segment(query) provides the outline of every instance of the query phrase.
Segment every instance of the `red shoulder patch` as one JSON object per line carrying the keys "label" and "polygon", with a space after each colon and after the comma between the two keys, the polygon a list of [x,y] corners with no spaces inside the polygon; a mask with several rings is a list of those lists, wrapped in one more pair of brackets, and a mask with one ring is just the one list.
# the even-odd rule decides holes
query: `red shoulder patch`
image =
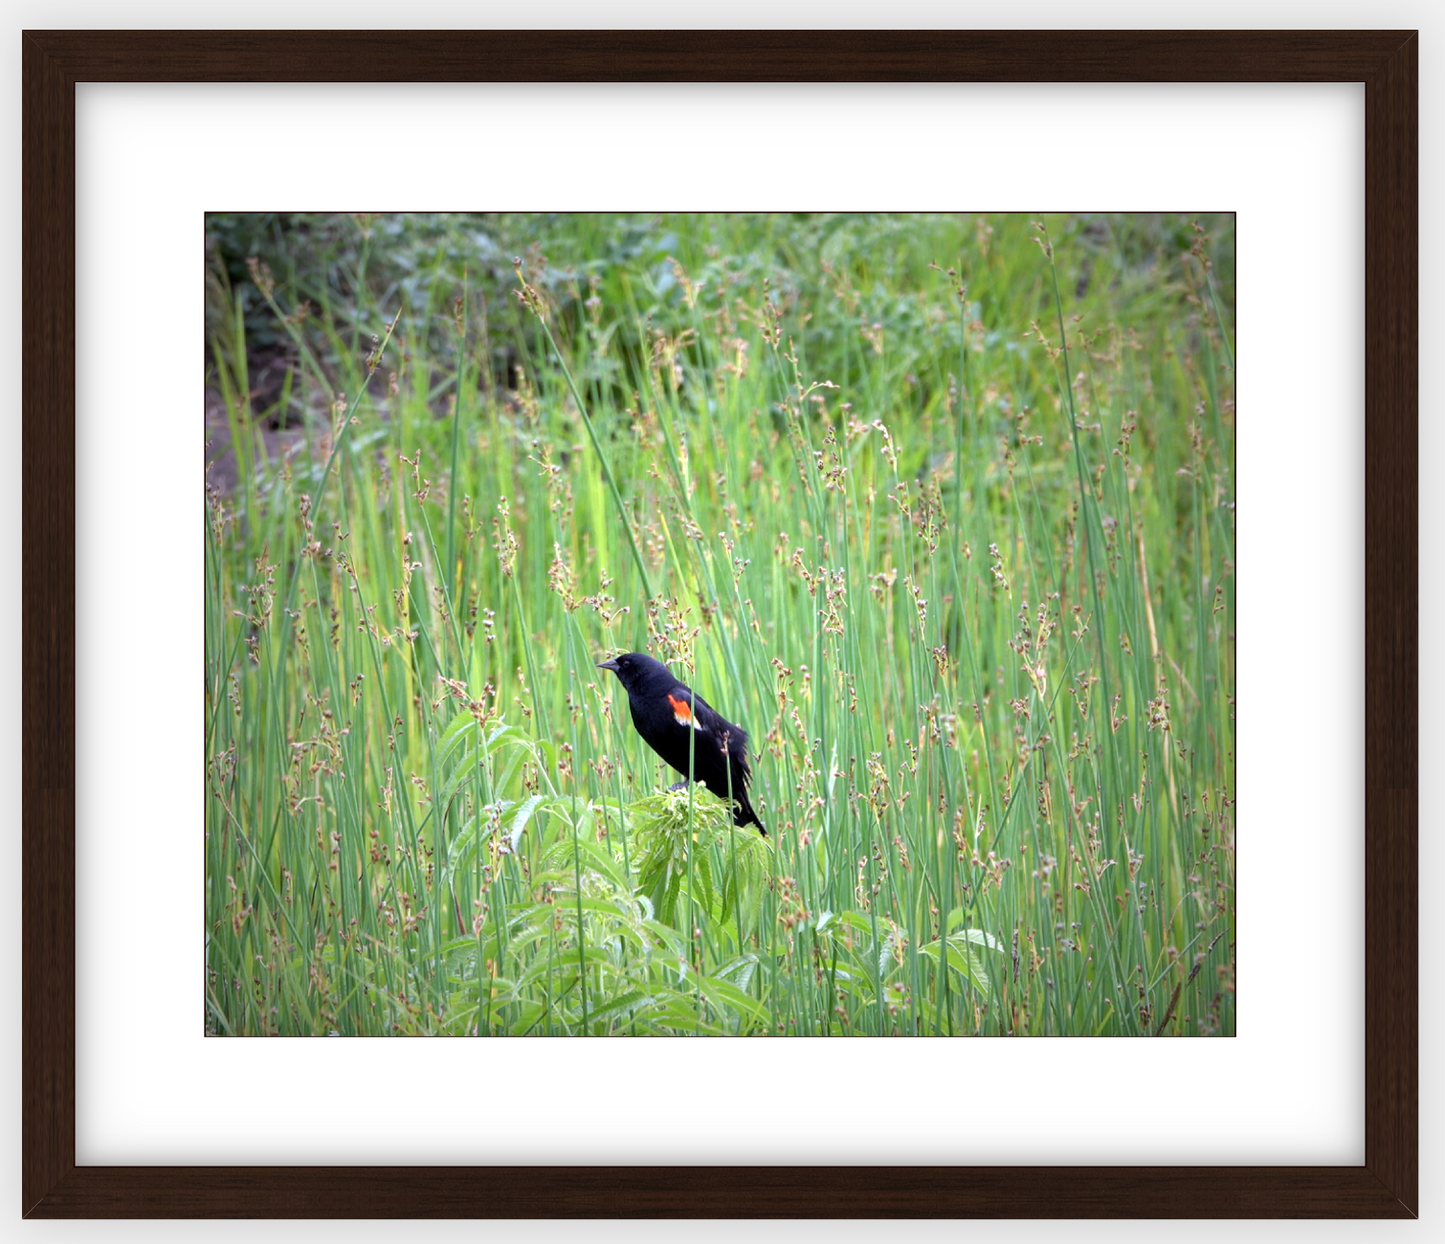
{"label": "red shoulder patch", "polygon": [[687,701],[673,696],[670,693],[667,697],[673,709],[675,719],[681,724],[689,725],[692,719],[691,706]]}

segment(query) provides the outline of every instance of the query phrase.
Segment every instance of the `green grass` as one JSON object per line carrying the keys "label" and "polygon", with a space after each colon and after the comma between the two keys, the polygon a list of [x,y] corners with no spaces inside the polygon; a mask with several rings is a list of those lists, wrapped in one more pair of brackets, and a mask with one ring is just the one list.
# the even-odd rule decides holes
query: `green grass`
{"label": "green grass", "polygon": [[[1228,219],[1098,218],[946,217],[588,217],[213,218],[209,378],[226,399],[239,481],[210,495],[206,529],[206,1029],[219,1034],[1234,1034],[1233,233]],[[633,732],[621,688],[595,661],[628,649],[648,649],[753,736],[754,802],[772,837],[734,830],[720,802],[703,790],[661,794],[674,778]],[[262,337],[289,365],[279,391],[254,394],[246,364]],[[305,429],[287,453],[260,433],[267,419]]]}

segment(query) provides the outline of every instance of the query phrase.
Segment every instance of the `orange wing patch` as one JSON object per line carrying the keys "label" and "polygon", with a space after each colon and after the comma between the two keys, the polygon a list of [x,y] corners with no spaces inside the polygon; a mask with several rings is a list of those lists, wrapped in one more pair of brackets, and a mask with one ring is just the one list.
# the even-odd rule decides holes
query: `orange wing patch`
{"label": "orange wing patch", "polygon": [[686,701],[675,697],[670,694],[667,697],[673,709],[675,719],[680,725],[689,726],[692,721],[691,705]]}

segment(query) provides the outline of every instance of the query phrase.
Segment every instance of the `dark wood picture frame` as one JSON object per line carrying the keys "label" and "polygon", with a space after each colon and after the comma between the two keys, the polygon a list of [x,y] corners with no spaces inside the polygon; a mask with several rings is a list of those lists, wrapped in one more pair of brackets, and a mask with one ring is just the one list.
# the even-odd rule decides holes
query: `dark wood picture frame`
{"label": "dark wood picture frame", "polygon": [[[36,1217],[1147,1217],[1413,1217],[1418,1213],[1417,1030],[1418,52],[1415,32],[198,32],[34,31],[23,34],[23,1148],[22,1213]],[[1358,82],[1365,84],[1365,624],[1365,1165],[1350,1167],[102,1167],[76,1166],[75,659],[76,83],[80,81],[431,82],[435,81]]]}

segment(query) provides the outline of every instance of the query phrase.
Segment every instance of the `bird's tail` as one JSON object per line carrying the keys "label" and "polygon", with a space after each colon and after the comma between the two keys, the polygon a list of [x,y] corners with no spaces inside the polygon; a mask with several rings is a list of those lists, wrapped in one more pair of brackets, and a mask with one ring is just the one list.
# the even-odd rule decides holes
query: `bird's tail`
{"label": "bird's tail", "polygon": [[762,836],[767,837],[768,833],[749,802],[746,792],[738,792],[734,791],[734,798],[737,805],[735,809],[735,825],[741,828],[750,824],[755,825]]}

